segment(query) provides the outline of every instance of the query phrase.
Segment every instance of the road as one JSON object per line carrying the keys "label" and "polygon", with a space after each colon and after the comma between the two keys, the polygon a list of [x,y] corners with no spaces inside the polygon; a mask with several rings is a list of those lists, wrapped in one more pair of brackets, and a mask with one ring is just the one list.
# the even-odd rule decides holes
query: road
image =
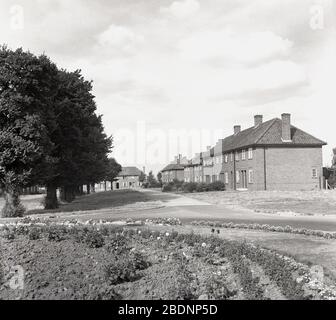
{"label": "road", "polygon": [[304,228],[316,230],[331,231],[336,232],[336,216],[283,216],[266,213],[258,213],[251,210],[232,207],[228,207],[223,205],[214,205],[185,196],[157,191],[144,189],[139,191],[146,193],[153,202],[160,202],[162,206],[151,209],[127,210],[129,209],[115,211],[111,208],[81,212],[72,213],[56,214],[57,218],[62,219],[76,218],[83,219],[99,219],[118,220],[128,218],[142,219],[158,217],[175,217],[180,219],[184,222],[189,222],[195,220],[208,220],[225,222],[244,223],[252,224],[253,223],[274,225],[277,226],[284,226],[289,225],[296,228]]}

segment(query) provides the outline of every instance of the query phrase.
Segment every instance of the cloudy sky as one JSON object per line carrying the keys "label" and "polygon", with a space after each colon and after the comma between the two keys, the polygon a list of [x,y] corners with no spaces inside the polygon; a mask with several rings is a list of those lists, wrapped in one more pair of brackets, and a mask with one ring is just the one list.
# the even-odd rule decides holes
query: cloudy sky
{"label": "cloudy sky", "polygon": [[0,4],[0,40],[12,48],[23,47],[37,54],[45,52],[60,66],[70,70],[81,69],[86,77],[94,81],[94,89],[99,113],[104,115],[104,123],[107,133],[114,135],[115,143],[113,154],[122,165],[136,165],[157,171],[178,152],[190,156],[233,132],[233,125],[240,124],[243,129],[253,125],[253,114],[263,114],[265,120],[280,116],[284,112],[291,112],[293,124],[329,143],[324,149],[324,164],[330,164],[332,148],[336,146],[336,57],[336,5],[333,0],[210,0],[32,0],[16,1],[2,0]]}

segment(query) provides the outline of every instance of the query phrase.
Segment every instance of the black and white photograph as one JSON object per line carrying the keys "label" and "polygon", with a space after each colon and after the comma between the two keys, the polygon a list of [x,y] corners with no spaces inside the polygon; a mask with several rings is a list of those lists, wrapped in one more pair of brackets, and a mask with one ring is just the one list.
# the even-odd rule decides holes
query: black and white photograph
{"label": "black and white photograph", "polygon": [[0,0],[0,300],[106,300],[114,306],[114,319],[147,318],[162,316],[201,316],[203,320],[221,314],[220,307],[233,301],[262,300],[336,300],[336,0]]}

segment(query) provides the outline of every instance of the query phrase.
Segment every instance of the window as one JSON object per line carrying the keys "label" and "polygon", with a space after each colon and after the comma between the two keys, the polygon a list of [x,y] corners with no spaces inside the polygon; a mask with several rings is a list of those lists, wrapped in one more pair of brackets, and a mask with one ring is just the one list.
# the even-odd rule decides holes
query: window
{"label": "window", "polygon": [[242,160],[245,160],[246,158],[246,152],[244,148],[242,151]]}
{"label": "window", "polygon": [[233,162],[233,152],[231,152],[231,162]]}
{"label": "window", "polygon": [[236,171],[236,183],[239,183],[240,179],[240,175],[239,171]]}
{"label": "window", "polygon": [[253,182],[253,177],[254,179],[253,174],[253,170],[249,170],[248,172],[248,176],[249,182],[251,185]]}
{"label": "window", "polygon": [[229,182],[228,172],[225,172],[225,184],[228,184]]}
{"label": "window", "polygon": [[250,148],[248,150],[248,159],[252,159],[253,157],[253,150],[254,149]]}
{"label": "window", "polygon": [[225,154],[224,157],[224,162],[227,163],[228,161],[228,154]]}
{"label": "window", "polygon": [[317,178],[317,170],[318,169],[314,168],[312,170],[312,178]]}
{"label": "window", "polygon": [[235,152],[235,160],[238,161],[239,161],[239,153],[237,152]]}

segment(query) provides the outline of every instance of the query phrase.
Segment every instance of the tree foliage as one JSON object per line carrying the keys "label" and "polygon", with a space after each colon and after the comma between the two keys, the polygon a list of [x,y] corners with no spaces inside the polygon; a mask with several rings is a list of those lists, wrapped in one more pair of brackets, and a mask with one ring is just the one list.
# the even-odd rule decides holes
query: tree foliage
{"label": "tree foliage", "polygon": [[103,180],[111,168],[108,156],[112,148],[112,138],[105,134],[101,115],[96,114],[97,109],[92,90],[92,82],[85,80],[80,70],[69,72],[65,70],[60,70],[44,55],[38,57],[21,49],[13,51],[1,46],[0,51],[0,185],[4,192],[6,199],[6,204],[3,215],[21,215],[23,211],[19,201],[19,189],[25,186],[42,185],[47,186],[47,195],[45,206],[50,209],[57,207],[56,189],[61,187],[67,201],[72,201],[76,193],[83,184],[91,184]]}

